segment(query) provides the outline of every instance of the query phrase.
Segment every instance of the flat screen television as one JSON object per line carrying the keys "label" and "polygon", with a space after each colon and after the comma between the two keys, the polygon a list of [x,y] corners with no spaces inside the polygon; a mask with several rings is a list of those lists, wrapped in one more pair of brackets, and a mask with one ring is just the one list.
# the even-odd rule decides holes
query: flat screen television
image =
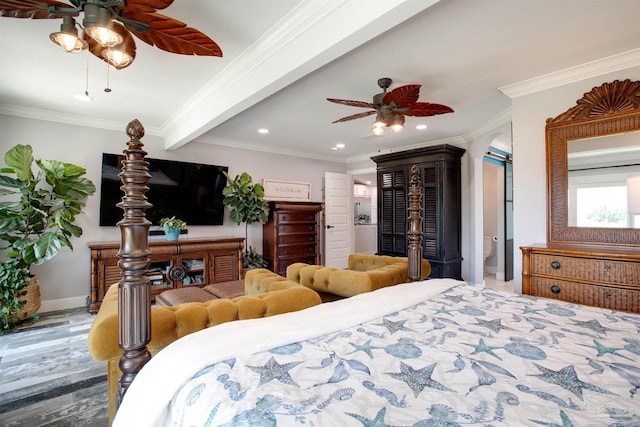
{"label": "flat screen television", "polygon": [[[146,193],[147,200],[154,206],[146,210],[146,217],[156,226],[161,218],[174,216],[185,221],[188,225],[222,225],[224,216],[223,189],[226,185],[226,178],[222,171],[228,171],[228,167],[179,161],[145,158],[149,165],[150,179],[146,185],[150,188]],[[121,189],[122,183],[119,176],[125,155],[102,153],[102,164],[100,206],[100,226],[113,226],[123,219],[123,210],[116,205],[122,200],[123,193]]]}

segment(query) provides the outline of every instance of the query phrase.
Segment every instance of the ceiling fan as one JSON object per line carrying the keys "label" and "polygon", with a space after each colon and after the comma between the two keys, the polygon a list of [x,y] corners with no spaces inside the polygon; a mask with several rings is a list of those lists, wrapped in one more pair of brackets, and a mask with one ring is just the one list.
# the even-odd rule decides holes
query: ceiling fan
{"label": "ceiling fan", "polygon": [[373,110],[346,116],[331,123],[343,122],[365,117],[376,114],[376,120],[373,124],[373,133],[380,136],[386,127],[390,127],[397,132],[403,128],[406,116],[430,116],[448,113],[452,113],[453,109],[445,105],[423,102],[417,102],[421,85],[404,85],[387,92],[392,82],[390,78],[385,78],[378,79],[378,86],[384,91],[373,96],[372,103],[360,101],[327,98],[328,101],[345,105],[366,108],[372,108]]}
{"label": "ceiling fan", "polygon": [[[50,34],[51,40],[62,47],[66,51],[72,53],[87,49],[94,55],[118,69],[124,68],[131,64],[135,57],[136,46],[132,34],[146,43],[168,52],[188,55],[215,56],[222,57],[222,52],[219,46],[205,34],[175,19],[156,13],[157,9],[164,9],[172,4],[174,0],[68,0],[70,4],[54,0],[0,0],[0,16],[16,18],[47,19],[62,19],[60,32]],[[81,13],[84,14],[82,25],[74,21]],[[83,29],[83,35],[79,38],[76,25]]]}

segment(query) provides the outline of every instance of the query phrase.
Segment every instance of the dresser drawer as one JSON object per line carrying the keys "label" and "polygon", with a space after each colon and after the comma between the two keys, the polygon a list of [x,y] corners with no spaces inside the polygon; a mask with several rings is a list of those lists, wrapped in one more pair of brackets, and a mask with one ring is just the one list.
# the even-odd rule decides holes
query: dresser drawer
{"label": "dresser drawer", "polygon": [[303,255],[304,256],[317,254],[318,250],[317,246],[314,242],[314,244],[309,244],[287,245],[279,245],[276,249],[277,256]]}
{"label": "dresser drawer", "polygon": [[316,224],[282,224],[277,227],[279,236],[280,234],[287,233],[291,234],[296,233],[312,233],[315,237],[316,229]]}
{"label": "dresser drawer", "polygon": [[283,245],[303,243],[316,243],[316,237],[315,233],[309,233],[305,234],[301,234],[281,235],[278,238],[278,244]]}
{"label": "dresser drawer", "polygon": [[570,277],[577,281],[588,281],[592,282],[617,284],[636,285],[640,284],[640,263],[629,261],[618,261],[602,259],[594,259],[533,253],[531,257],[531,262],[532,274],[552,276],[560,278],[565,278]]}
{"label": "dresser drawer", "polygon": [[279,223],[286,222],[299,222],[316,223],[316,212],[292,211],[281,211],[276,214]]}
{"label": "dresser drawer", "polygon": [[552,278],[532,277],[531,295],[540,297],[556,299],[574,303],[607,308],[616,310],[636,312],[640,312],[640,290],[630,290],[565,281]]}

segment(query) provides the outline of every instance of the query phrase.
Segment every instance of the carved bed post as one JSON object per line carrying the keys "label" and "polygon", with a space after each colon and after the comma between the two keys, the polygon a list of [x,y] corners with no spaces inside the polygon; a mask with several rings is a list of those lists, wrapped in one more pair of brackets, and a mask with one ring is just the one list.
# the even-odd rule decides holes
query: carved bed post
{"label": "carved bed post", "polygon": [[118,223],[121,236],[118,265],[121,271],[122,278],[118,285],[119,346],[124,350],[119,365],[122,375],[119,380],[117,398],[118,406],[137,373],[151,357],[146,345],[151,337],[150,310],[150,287],[146,273],[150,264],[148,237],[150,223],[145,216],[145,210],[152,206],[147,201],[145,194],[148,189],[146,185],[151,176],[148,171],[148,164],[144,159],[146,153],[140,140],[144,135],[144,128],[137,118],[129,123],[126,130],[130,139],[126,150],[124,150],[125,157],[120,175],[123,184],[121,188],[124,193],[122,201],[116,205],[124,210],[123,220]]}
{"label": "carved bed post", "polygon": [[421,279],[422,273],[422,218],[421,213],[422,209],[421,204],[422,189],[421,182],[420,170],[417,165],[413,165],[410,171],[408,195],[409,201],[409,205],[408,210],[409,214],[408,219],[408,276],[410,281],[416,281]]}

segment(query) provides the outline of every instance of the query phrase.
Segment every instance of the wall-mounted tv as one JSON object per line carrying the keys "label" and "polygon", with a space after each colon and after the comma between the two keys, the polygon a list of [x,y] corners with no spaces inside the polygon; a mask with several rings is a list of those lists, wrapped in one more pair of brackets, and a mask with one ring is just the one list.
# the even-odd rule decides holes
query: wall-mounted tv
{"label": "wall-mounted tv", "polygon": [[[150,179],[146,185],[150,188],[146,193],[147,200],[154,206],[146,211],[146,217],[156,226],[161,218],[175,216],[185,221],[189,225],[222,225],[224,216],[223,189],[226,185],[226,178],[222,171],[228,171],[228,167],[168,160],[145,158],[149,165]],[[102,160],[100,211],[100,226],[113,226],[123,219],[123,210],[115,205],[122,200],[123,193],[121,189],[122,183],[119,175],[125,155],[103,153]]]}

